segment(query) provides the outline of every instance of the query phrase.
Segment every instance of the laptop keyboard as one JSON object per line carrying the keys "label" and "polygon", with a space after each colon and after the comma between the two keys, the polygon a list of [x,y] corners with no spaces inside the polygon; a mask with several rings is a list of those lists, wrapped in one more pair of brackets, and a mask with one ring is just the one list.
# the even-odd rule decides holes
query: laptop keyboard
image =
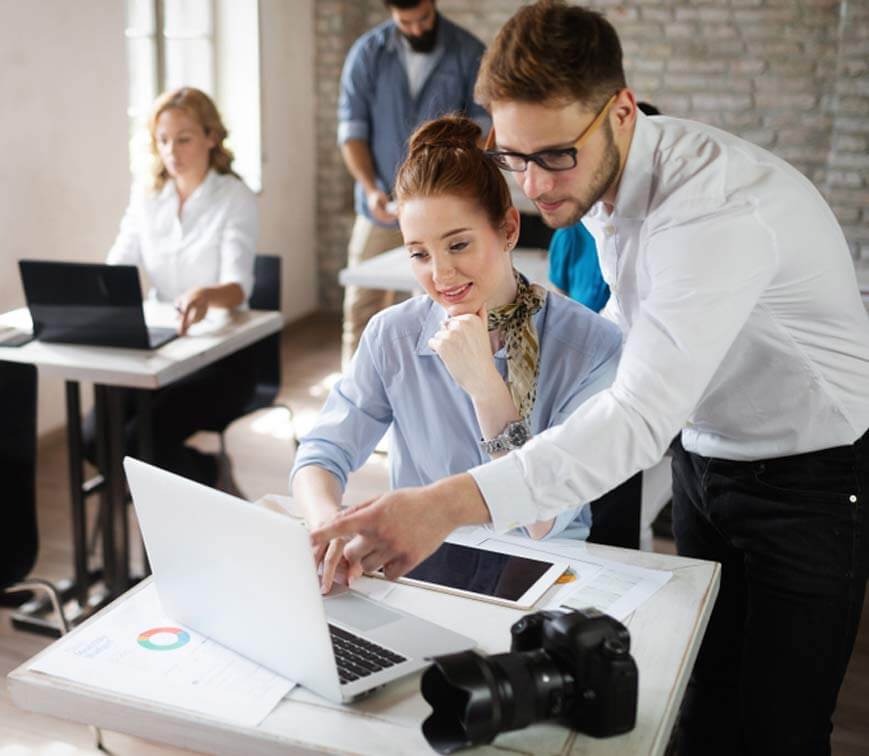
{"label": "laptop keyboard", "polygon": [[330,632],[341,683],[351,682],[388,668],[406,660],[406,658],[363,638],[330,624]]}
{"label": "laptop keyboard", "polygon": [[155,349],[172,340],[177,336],[177,332],[175,328],[157,327],[148,327],[147,330],[149,345],[149,349]]}

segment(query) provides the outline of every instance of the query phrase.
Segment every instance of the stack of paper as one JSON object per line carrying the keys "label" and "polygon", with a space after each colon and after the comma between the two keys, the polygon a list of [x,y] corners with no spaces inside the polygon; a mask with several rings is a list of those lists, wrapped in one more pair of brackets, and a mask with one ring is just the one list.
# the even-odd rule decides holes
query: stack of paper
{"label": "stack of paper", "polygon": [[257,726],[293,687],[293,683],[168,618],[161,607],[155,584],[150,584],[130,597],[118,607],[56,644],[29,668],[34,671],[158,703],[181,708],[213,718],[248,726]]}

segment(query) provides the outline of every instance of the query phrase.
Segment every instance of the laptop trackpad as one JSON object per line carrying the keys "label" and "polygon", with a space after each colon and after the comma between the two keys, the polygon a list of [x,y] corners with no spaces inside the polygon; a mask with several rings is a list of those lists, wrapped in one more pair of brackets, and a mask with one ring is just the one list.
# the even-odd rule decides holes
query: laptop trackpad
{"label": "laptop trackpad", "polygon": [[388,610],[377,604],[348,592],[327,598],[324,602],[327,617],[344,625],[350,626],[362,631],[369,631],[400,619],[404,616]]}

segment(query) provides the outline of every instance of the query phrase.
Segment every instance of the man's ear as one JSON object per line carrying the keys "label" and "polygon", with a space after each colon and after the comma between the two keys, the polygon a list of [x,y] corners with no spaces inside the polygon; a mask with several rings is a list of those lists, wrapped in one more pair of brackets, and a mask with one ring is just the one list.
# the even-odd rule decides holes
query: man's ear
{"label": "man's ear", "polygon": [[611,111],[615,118],[615,128],[619,130],[632,127],[636,120],[637,116],[637,106],[635,94],[631,89],[625,88],[620,91]]}

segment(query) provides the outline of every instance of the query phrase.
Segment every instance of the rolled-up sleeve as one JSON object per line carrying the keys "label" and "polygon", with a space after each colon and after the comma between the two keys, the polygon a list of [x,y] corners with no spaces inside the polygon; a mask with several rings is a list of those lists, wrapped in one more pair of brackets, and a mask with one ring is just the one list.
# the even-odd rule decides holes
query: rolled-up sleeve
{"label": "rolled-up sleeve", "polygon": [[379,371],[374,359],[377,326],[376,319],[369,324],[347,371],[331,390],[312,430],[302,438],[290,476],[290,481],[299,469],[308,465],[316,465],[332,473],[344,489],[349,473],[364,465],[392,422],[392,409]]}
{"label": "rolled-up sleeve", "polygon": [[142,187],[134,186],[131,191],[128,205],[121,222],[119,232],[107,256],[107,263],[114,265],[133,265],[140,266],[142,262],[140,233],[141,227],[142,199]]}
{"label": "rolled-up sleeve", "polygon": [[470,471],[487,503],[495,530],[501,531],[554,516],[581,501],[591,501],[660,459],[674,435],[684,426],[772,277],[777,265],[776,239],[751,204],[722,208],[704,216],[650,229],[645,259],[652,290],[643,301],[626,340],[613,386],[584,401],[563,424],[539,434],[520,450]]}
{"label": "rolled-up sleeve", "polygon": [[220,265],[219,284],[238,283],[244,291],[245,300],[249,299],[253,289],[255,256],[258,234],[258,217],[256,196],[239,180],[232,202],[229,207],[220,242]]}
{"label": "rolled-up sleeve", "polygon": [[363,44],[363,40],[359,40],[351,49],[345,61],[341,76],[337,115],[338,126],[337,141],[340,145],[351,139],[368,141],[370,136],[370,100],[372,89],[370,78],[370,56]]}

